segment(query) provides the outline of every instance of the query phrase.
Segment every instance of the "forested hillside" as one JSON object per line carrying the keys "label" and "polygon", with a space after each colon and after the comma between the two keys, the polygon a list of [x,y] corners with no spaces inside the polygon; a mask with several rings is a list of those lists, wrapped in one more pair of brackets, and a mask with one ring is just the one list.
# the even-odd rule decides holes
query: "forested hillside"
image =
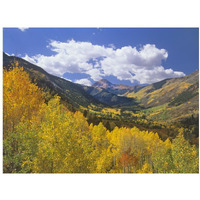
{"label": "forested hillside", "polygon": [[79,84],[75,84],[71,82],[66,80],[49,74],[41,68],[26,61],[20,58],[12,56],[7,56],[4,52],[3,57],[3,66],[8,69],[12,68],[12,64],[17,61],[19,66],[23,66],[24,70],[28,73],[32,82],[37,83],[38,86],[44,91],[48,93],[48,96],[52,96],[56,94],[57,94],[61,97],[62,103],[63,103],[71,110],[76,110],[81,108],[79,107],[87,108],[89,105],[95,108],[96,107],[94,106],[102,108],[102,104],[92,96],[87,94]]}
{"label": "forested hillside", "polygon": [[[128,97],[133,97],[137,99],[140,103],[140,104],[146,108],[154,107],[162,105],[167,103],[171,106],[176,106],[186,102],[194,98],[198,98],[198,93],[199,85],[198,87],[199,79],[199,71],[197,71],[187,76],[180,78],[167,79],[144,87],[142,89],[137,92],[128,92],[124,95]],[[197,106],[196,104],[193,106]]]}
{"label": "forested hillside", "polygon": [[199,162],[198,149],[195,145],[191,145],[184,137],[184,129],[180,128],[175,134],[176,138],[170,140],[169,138],[164,141],[156,133],[149,131],[142,131],[135,127],[130,128],[122,127],[121,128],[115,127],[111,132],[101,123],[94,125],[92,123],[88,124],[87,120],[82,113],[78,111],[74,112],[69,111],[65,105],[60,103],[61,98],[57,95],[51,96],[47,100],[45,92],[40,89],[36,84],[31,82],[30,76],[20,67],[17,61],[15,67],[3,70],[3,108],[4,112],[3,117],[3,169],[4,173],[199,173]]}

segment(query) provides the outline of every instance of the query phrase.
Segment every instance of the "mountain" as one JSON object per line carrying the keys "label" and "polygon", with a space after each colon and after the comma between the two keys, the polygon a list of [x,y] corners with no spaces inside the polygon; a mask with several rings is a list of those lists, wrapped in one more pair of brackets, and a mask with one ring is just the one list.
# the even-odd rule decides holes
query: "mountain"
{"label": "mountain", "polygon": [[143,106],[147,108],[149,107],[153,107],[162,105],[166,103],[169,103],[173,101],[182,93],[189,89],[189,87],[193,87],[196,88],[196,96],[198,93],[198,86],[197,86],[199,82],[199,71],[197,71],[187,76],[180,78],[178,78],[166,79],[156,83],[154,83],[144,87],[139,91],[135,92],[136,91],[126,93],[126,95],[124,96],[136,98],[140,103]]}
{"label": "mountain", "polygon": [[119,84],[113,84],[107,80],[105,79],[100,79],[102,80],[98,81],[91,86],[97,88],[102,88],[107,90],[107,91],[117,95],[123,95],[128,92],[136,92],[143,88],[144,87],[139,85],[133,86],[129,86],[121,84],[117,85]]}
{"label": "mountain", "polygon": [[[113,84],[107,80],[103,79],[97,82],[90,87],[83,88],[90,94],[100,101],[106,103],[107,101],[109,105],[114,105],[119,107],[123,107],[123,102],[130,105],[125,110],[131,110],[135,112],[140,112],[139,117],[144,115],[146,119],[167,122],[179,122],[191,117],[198,118],[199,110],[199,70],[189,75],[181,78],[175,78],[167,79],[145,86],[139,86],[141,85],[133,86],[119,85]],[[112,98],[117,100],[112,104]],[[134,100],[132,103],[129,98],[133,98]],[[129,102],[123,97],[128,97]]]}
{"label": "mountain", "polygon": [[115,85],[110,82],[109,81],[105,79],[102,79],[92,85],[92,87],[97,87],[98,89],[98,87],[106,89],[110,88],[114,88]]}
{"label": "mountain", "polygon": [[148,120],[152,120],[166,122],[179,122],[192,117],[196,119],[198,118],[199,110],[199,70],[185,77],[168,79],[145,86],[130,86],[113,84],[105,79],[103,79],[97,82],[90,87],[79,85],[58,77],[49,74],[41,68],[24,60],[24,59],[3,54],[3,66],[8,69],[15,61],[19,61],[19,66],[23,66],[24,70],[28,72],[32,82],[34,82],[45,91],[48,91],[51,95],[58,94],[61,98],[62,102],[71,110],[76,110],[92,108],[101,112],[102,108],[111,106],[122,111],[120,115],[124,113],[121,117],[125,119],[133,117],[144,117]]}
{"label": "mountain", "polygon": [[124,94],[128,97],[133,98],[138,102],[140,106],[146,108],[143,110],[146,115],[147,119],[149,119],[167,122],[178,122],[182,121],[187,118],[195,117],[198,118],[199,112],[199,71],[195,72],[182,78],[176,78],[168,79],[155,83],[149,85],[144,87],[138,92],[131,92]]}
{"label": "mountain", "polygon": [[145,86],[130,86],[113,84],[110,82],[104,79],[97,82],[91,87],[76,84],[61,78],[49,74],[40,67],[30,63],[21,58],[10,56],[3,54],[3,67],[9,69],[15,61],[18,61],[19,66],[23,66],[24,70],[29,74],[31,81],[37,84],[44,92],[46,101],[48,101],[53,95],[58,94],[61,98],[61,103],[65,105],[72,111],[81,110],[87,118],[88,122],[96,125],[102,122],[109,130],[113,130],[116,126],[121,127],[131,127],[135,126],[142,130],[149,130],[158,133],[160,137],[164,140],[170,137],[171,139],[175,137],[178,132],[178,128],[183,127],[187,132],[187,138],[194,144],[198,144],[199,128],[199,70],[185,77],[168,79]]}
{"label": "mountain", "polygon": [[125,106],[128,107],[132,107],[132,110],[139,109],[137,108],[137,104],[134,99],[135,98],[130,98],[122,95],[128,92],[132,92],[135,91],[135,92],[142,88],[142,86],[133,86],[135,87],[130,86],[113,84],[107,80],[106,79],[102,79],[98,81],[91,86],[83,86],[83,89],[89,94],[99,101],[109,106],[120,107],[120,108]]}
{"label": "mountain", "polygon": [[102,103],[101,103],[96,99],[84,91],[84,90],[81,85],[73,83],[64,79],[57,77],[47,73],[46,71],[39,67],[35,65],[30,63],[24,59],[12,56],[9,56],[4,53],[3,54],[3,66],[8,69],[10,68],[12,63],[13,63],[18,60],[19,66],[23,67],[26,72],[28,72],[29,75],[32,81],[32,82],[36,82],[39,87],[46,91],[50,91],[51,95],[58,94],[61,98],[62,102],[66,104],[69,109],[80,109],[80,107],[84,107],[87,108],[88,106],[99,107],[103,107]]}
{"label": "mountain", "polygon": [[[135,107],[137,105],[134,99],[132,98],[125,97],[121,96],[119,96],[111,91],[112,90],[105,89],[102,87],[95,87],[83,86],[83,89],[89,94],[99,101],[109,106],[119,107],[126,106],[126,105]],[[110,86],[112,87],[111,84]],[[97,83],[96,85],[98,85]]]}

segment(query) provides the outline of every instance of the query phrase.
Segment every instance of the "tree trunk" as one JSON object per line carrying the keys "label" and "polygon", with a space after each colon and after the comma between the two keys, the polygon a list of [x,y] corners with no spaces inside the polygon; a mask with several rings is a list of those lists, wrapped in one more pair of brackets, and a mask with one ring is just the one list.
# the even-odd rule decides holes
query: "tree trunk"
{"label": "tree trunk", "polygon": [[113,165],[114,167],[116,163],[115,160],[115,156],[113,156]]}
{"label": "tree trunk", "polygon": [[125,166],[123,166],[123,173],[125,173]]}

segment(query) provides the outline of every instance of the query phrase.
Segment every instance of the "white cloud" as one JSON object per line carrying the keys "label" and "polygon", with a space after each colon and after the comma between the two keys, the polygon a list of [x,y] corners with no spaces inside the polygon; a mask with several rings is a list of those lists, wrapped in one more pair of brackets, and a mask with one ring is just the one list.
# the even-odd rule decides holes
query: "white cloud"
{"label": "white cloud", "polygon": [[30,28],[27,27],[21,27],[17,28],[19,29],[23,32],[28,29]]}
{"label": "white cloud", "polygon": [[86,79],[81,79],[77,80],[74,82],[82,85],[91,86],[92,84],[90,80]]}
{"label": "white cloud", "polygon": [[94,81],[98,81],[103,78],[101,77],[105,75],[103,74],[102,74],[99,68],[94,68],[89,70],[88,69],[87,74],[88,74],[92,77],[90,78],[93,79]]}
{"label": "white cloud", "polygon": [[22,58],[24,59],[31,63],[36,64],[38,63],[34,60],[34,58],[29,57],[26,53],[25,57]]}
{"label": "white cloud", "polygon": [[66,42],[52,41],[49,43],[48,48],[57,54],[50,56],[38,55],[31,57],[27,55],[23,58],[29,61],[40,66],[45,70],[50,73],[59,76],[63,76],[64,73],[84,73],[90,75],[90,78],[97,82],[100,79],[105,76],[113,75],[120,80],[128,80],[132,82],[132,83],[136,80],[142,84],[147,83],[151,83],[159,81],[168,78],[180,77],[186,75],[182,72],[178,72],[171,69],[165,69],[162,65],[162,61],[167,59],[169,53],[164,49],[159,49],[153,44],[147,44],[141,47],[139,50],[135,47],[127,46],[117,49],[112,45],[108,47],[98,45],[94,45],[89,42],[80,42],[71,40]]}

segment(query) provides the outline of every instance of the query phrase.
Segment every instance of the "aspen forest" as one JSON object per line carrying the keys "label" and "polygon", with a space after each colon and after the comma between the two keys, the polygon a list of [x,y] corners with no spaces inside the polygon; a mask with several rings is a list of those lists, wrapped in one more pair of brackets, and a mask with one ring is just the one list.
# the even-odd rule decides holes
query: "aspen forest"
{"label": "aspen forest", "polygon": [[174,129],[176,137],[161,139],[157,132],[149,130],[141,130],[135,126],[132,127],[116,126],[109,130],[102,122],[96,123],[89,123],[85,115],[80,111],[71,111],[66,105],[62,103],[61,97],[57,94],[51,95],[46,91],[38,87],[37,84],[32,82],[27,72],[22,69],[24,68],[17,63],[15,67],[3,70],[3,172],[6,173],[199,173],[199,157],[198,146],[192,143],[185,138],[186,133],[184,128]]}

